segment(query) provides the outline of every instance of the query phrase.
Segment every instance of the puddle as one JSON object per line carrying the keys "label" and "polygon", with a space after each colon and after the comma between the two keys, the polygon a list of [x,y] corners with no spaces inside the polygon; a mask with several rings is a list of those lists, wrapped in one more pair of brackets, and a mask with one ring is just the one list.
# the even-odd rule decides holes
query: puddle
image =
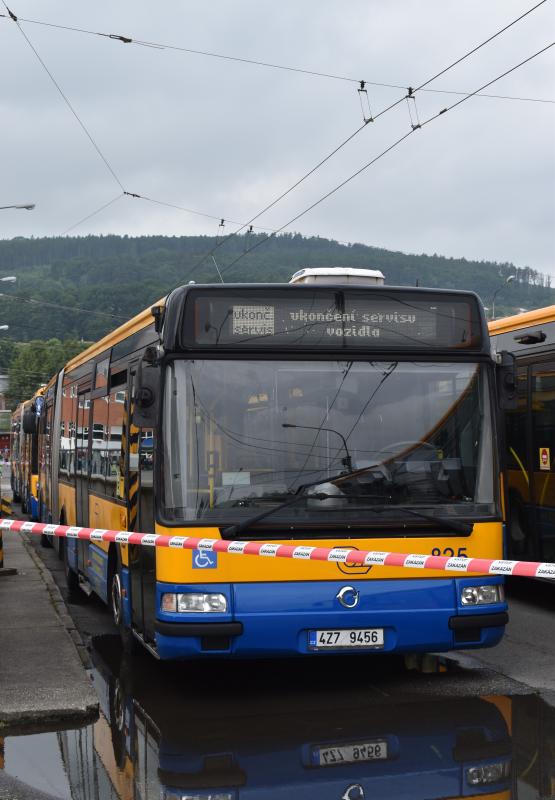
{"label": "puddle", "polygon": [[140,656],[132,662],[123,660],[114,637],[99,637],[93,656],[92,678],[100,699],[101,715],[93,726],[26,737],[8,737],[4,743],[4,768],[0,772],[0,799],[143,800],[239,800],[247,798],[266,800],[359,800],[395,798],[418,800],[486,797],[490,800],[544,800],[555,797],[555,710],[535,695],[407,698],[385,693],[365,679],[363,661],[352,675],[347,661],[330,662],[330,669],[306,667],[304,673],[288,662],[275,666],[258,662],[167,665]]}

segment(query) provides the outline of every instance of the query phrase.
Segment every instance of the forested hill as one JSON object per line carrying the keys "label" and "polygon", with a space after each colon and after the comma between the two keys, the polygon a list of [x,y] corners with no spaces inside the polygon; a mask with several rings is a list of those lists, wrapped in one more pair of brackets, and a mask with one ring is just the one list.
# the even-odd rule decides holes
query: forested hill
{"label": "forested hill", "polygon": [[[213,282],[219,279],[211,258],[195,269],[199,261],[217,242],[217,238],[202,236],[173,237],[155,236],[131,237],[99,236],[31,239],[20,238],[0,241],[0,276],[17,275],[16,284],[2,284],[0,324],[10,324],[4,335],[19,341],[41,338],[77,339],[94,340],[165,294],[173,287],[193,279],[197,282]],[[510,274],[517,279],[501,290],[496,299],[496,315],[555,304],[555,292],[550,286],[550,278],[527,267],[519,268],[507,263],[478,262],[432,255],[412,255],[356,244],[346,245],[327,239],[285,234],[272,239],[242,258],[224,274],[226,281],[285,281],[299,268],[309,266],[343,266],[377,268],[384,272],[387,284],[469,289],[479,292],[486,306],[490,305],[494,293]],[[263,237],[257,233],[235,237],[215,252],[221,271]]]}

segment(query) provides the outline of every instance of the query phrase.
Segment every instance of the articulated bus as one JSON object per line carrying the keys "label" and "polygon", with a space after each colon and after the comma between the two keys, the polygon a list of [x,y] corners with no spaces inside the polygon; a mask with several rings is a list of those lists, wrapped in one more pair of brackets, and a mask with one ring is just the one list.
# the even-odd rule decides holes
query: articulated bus
{"label": "articulated bus", "polygon": [[14,502],[21,502],[22,512],[29,514],[32,521],[39,521],[40,517],[38,494],[39,490],[38,475],[38,431],[36,425],[32,432],[25,432],[22,422],[23,415],[27,412],[32,415],[40,414],[43,390],[41,387],[35,394],[33,398],[18,405],[12,415],[11,485]]}
{"label": "articulated bus", "polygon": [[22,454],[21,450],[22,428],[22,420],[23,404],[20,402],[13,412],[11,418],[11,435],[10,470],[10,479],[13,499],[16,503],[21,501],[22,467]]}
{"label": "articulated bus", "polygon": [[[189,285],[181,287],[73,359],[46,387],[39,423],[40,516],[44,522],[220,539],[257,540],[307,547],[319,546],[490,558],[503,558],[500,470],[497,461],[495,368],[482,306],[474,293],[345,283],[339,273],[332,283]],[[126,647],[139,640],[159,659],[219,656],[319,655],[342,652],[409,653],[492,646],[501,639],[508,616],[502,577],[445,574],[439,571],[240,556],[231,554],[66,540],[63,551],[68,587],[98,593],[110,606]]]}
{"label": "articulated bus", "polygon": [[511,352],[515,358],[517,393],[517,406],[506,414],[507,482],[508,486],[508,549],[510,556],[519,559],[555,562],[555,419],[555,305],[494,321],[489,325],[493,348]]}

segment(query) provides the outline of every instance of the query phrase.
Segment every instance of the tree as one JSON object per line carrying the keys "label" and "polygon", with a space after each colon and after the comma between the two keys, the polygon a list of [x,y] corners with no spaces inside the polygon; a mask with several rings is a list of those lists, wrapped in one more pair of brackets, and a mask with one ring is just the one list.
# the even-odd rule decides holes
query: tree
{"label": "tree", "polygon": [[72,358],[87,347],[89,343],[72,340],[62,341],[55,338],[48,340],[33,340],[29,342],[15,344],[15,354],[8,369],[9,381],[8,396],[13,407],[22,401],[31,397],[41,385],[45,384]]}

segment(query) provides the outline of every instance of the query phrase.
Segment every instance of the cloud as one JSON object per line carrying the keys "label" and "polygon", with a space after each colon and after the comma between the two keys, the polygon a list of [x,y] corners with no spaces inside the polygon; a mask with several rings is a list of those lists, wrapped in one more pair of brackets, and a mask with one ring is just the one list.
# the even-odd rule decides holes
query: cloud
{"label": "cloud", "polygon": [[[228,219],[247,220],[294,182],[362,123],[356,84],[165,50],[159,50],[21,23],[127,189]],[[553,163],[554,105],[474,98],[408,138],[403,144],[293,226],[294,230],[401,250],[508,261],[555,273],[553,258],[554,167]],[[520,2],[431,0],[424,4],[408,0],[352,0],[346,5],[332,0],[211,2],[167,0],[162,10],[140,0],[100,1],[92,6],[61,1],[20,0],[16,12],[20,16],[317,70],[357,79],[416,86],[528,8]],[[0,27],[2,82],[0,104],[4,122],[2,203],[36,202],[34,212],[1,212],[0,236],[56,235],[118,194],[118,187],[13,24],[1,18]],[[407,106],[403,104],[366,128],[354,141],[259,222],[278,228],[410,129]],[[544,46],[554,13],[547,3],[481,51],[436,81],[437,87],[470,91]],[[74,231],[130,233],[215,234],[217,222],[124,197]],[[554,98],[552,50],[490,88],[491,93]],[[458,99],[455,95],[418,93],[418,112],[422,120]],[[403,96],[401,90],[368,86],[373,113]]]}

